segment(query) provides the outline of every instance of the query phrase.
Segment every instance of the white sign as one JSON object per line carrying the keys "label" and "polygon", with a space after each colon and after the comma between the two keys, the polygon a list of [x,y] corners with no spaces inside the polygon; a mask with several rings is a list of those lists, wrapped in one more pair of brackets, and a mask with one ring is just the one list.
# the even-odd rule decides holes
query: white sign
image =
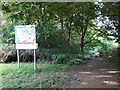
{"label": "white sign", "polygon": [[34,44],[16,44],[16,49],[37,49],[38,48],[38,44],[36,43],[32,43]]}
{"label": "white sign", "polygon": [[36,43],[35,29],[35,25],[22,25],[18,26],[15,26],[15,43],[17,43],[18,44],[19,43],[23,43],[21,44],[26,43]]}

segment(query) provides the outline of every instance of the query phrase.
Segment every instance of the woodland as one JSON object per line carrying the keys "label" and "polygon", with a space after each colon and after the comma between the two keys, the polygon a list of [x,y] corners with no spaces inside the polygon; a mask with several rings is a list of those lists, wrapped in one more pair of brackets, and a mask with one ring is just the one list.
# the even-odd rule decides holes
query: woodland
{"label": "woodland", "polygon": [[[2,74],[5,78],[5,75],[12,75],[16,73],[17,67],[17,54],[15,40],[15,26],[20,25],[35,25],[36,37],[36,43],[38,43],[38,47],[36,50],[36,58],[38,66],[38,67],[42,67],[36,71],[34,71],[32,66],[29,66],[33,63],[34,57],[33,50],[20,50],[20,61],[23,65],[20,72],[18,71],[16,75],[12,78],[17,78],[20,74],[24,76],[28,73],[33,73],[42,71],[51,72],[50,68],[56,68],[56,69],[52,71],[56,71],[60,68],[67,67],[71,67],[71,65],[75,66],[84,65],[95,56],[96,58],[100,57],[105,58],[107,58],[111,64],[117,67],[117,69],[120,69],[119,63],[120,49],[119,45],[120,43],[120,2],[2,2],[2,7],[1,14],[0,19],[1,17],[0,46],[0,58],[1,66],[3,63],[3,67],[8,69],[3,70]],[[8,84],[2,86],[5,87],[19,87],[20,82],[24,82],[23,81],[19,81],[18,83],[17,80],[14,86],[13,84],[9,82]],[[49,86],[43,86],[43,88],[50,87],[50,85],[54,83],[52,78],[51,80],[47,85]],[[9,78],[11,78],[6,76],[5,80],[2,81],[6,82]],[[22,83],[21,87],[27,87],[23,85]],[[42,82],[43,83],[48,83],[48,81]],[[28,84],[28,88],[29,87],[32,87],[30,83],[30,86]],[[49,68],[49,69],[44,68],[45,66]],[[15,67],[10,66],[13,65],[15,65]],[[11,69],[9,68],[7,67],[11,67]],[[24,70],[24,74],[22,73]],[[12,73],[13,71],[13,74],[9,74]],[[63,69],[66,70],[68,69]],[[34,88],[34,83],[33,85]]]}

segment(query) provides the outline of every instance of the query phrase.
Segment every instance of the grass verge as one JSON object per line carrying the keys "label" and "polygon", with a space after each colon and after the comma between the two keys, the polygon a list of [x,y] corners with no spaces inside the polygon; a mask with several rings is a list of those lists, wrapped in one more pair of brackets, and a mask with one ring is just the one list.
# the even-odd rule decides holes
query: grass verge
{"label": "grass verge", "polygon": [[71,67],[70,65],[58,64],[49,64],[45,63],[43,64],[41,63],[37,64],[37,68],[36,72],[33,68],[33,63],[23,63],[19,64],[21,65],[20,69],[17,68],[17,63],[1,63],[0,65],[2,68],[1,72],[2,80],[2,86],[0,87],[5,88],[52,88],[59,87],[57,88],[68,87],[68,89],[70,85],[70,81],[76,79],[73,77],[68,76],[70,75],[66,75],[66,73],[69,69]]}

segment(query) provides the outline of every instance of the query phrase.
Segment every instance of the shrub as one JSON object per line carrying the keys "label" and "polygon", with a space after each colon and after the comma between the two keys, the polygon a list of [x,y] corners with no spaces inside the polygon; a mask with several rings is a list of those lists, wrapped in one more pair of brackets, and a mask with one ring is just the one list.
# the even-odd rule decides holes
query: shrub
{"label": "shrub", "polygon": [[58,54],[60,55],[56,54],[58,55],[52,55],[52,57],[55,61],[55,63],[59,64],[63,64],[76,65],[84,64],[86,60],[90,59],[92,57],[89,55],[88,54],[85,58],[84,55],[80,54]]}
{"label": "shrub", "polygon": [[69,60],[67,63],[67,64],[72,65],[80,65],[85,64],[85,61],[81,59],[71,59],[73,60]]}
{"label": "shrub", "polygon": [[52,61],[53,59],[52,58],[52,54],[49,49],[41,48],[43,49],[38,48],[36,51],[36,55],[37,59],[41,60],[45,60]]}
{"label": "shrub", "polygon": [[66,64],[69,60],[71,58],[70,55],[66,54],[62,55],[64,54],[59,54],[61,55],[57,55],[55,56],[54,54],[55,62],[55,63],[60,64]]}
{"label": "shrub", "polygon": [[11,44],[15,43],[15,35],[14,26],[12,24],[8,24],[8,25],[1,26],[2,34],[2,40],[1,38],[2,42],[2,43],[7,44]]}
{"label": "shrub", "polygon": [[[42,60],[50,61],[50,63],[65,64],[75,65],[79,65],[85,63],[85,59],[86,60],[90,59],[90,55],[84,54],[73,54],[69,53],[65,54],[67,53],[59,54],[61,53],[57,54],[53,54],[52,50],[53,52],[53,50],[43,48],[39,48],[37,49],[36,50],[36,56],[37,62],[41,61]],[[11,45],[13,46],[6,46],[2,47],[0,51],[1,51],[0,58],[1,56],[1,62],[10,62],[17,61],[17,57],[15,45]],[[33,50],[29,50],[29,49],[27,50],[19,50],[20,54],[19,52],[20,60],[20,62],[33,62],[34,60],[34,54]]]}
{"label": "shrub", "polygon": [[112,56],[110,56],[108,57],[110,62],[114,65],[120,70],[120,47],[118,48],[117,49],[115,52],[113,52]]}
{"label": "shrub", "polygon": [[91,59],[91,55],[84,55],[84,59],[86,60],[90,60]]}
{"label": "shrub", "polygon": [[10,46],[5,46],[0,48],[0,53],[1,51],[0,55],[0,59],[1,57],[0,62],[8,62],[17,61],[17,59],[16,50],[14,45]]}
{"label": "shrub", "polygon": [[[0,59],[1,57],[0,62],[10,62],[17,61],[17,52],[15,46],[16,45],[11,45],[13,46],[5,46],[0,48],[0,53],[1,51],[0,55]],[[34,60],[34,54],[33,50],[28,50],[30,49],[26,50],[19,50],[20,54],[19,52],[20,61],[23,62],[33,62]],[[42,59],[47,60],[52,60],[52,55],[49,51],[48,49],[39,49],[39,47],[36,51],[36,55],[37,61],[44,60]]]}

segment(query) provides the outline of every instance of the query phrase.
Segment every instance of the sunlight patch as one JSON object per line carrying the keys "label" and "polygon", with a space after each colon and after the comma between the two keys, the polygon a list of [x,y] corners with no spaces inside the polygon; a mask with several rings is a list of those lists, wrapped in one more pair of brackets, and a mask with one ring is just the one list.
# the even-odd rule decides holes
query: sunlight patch
{"label": "sunlight patch", "polygon": [[91,76],[94,77],[101,77],[99,78],[107,77],[111,77],[113,76],[103,75],[99,75],[97,76]]}
{"label": "sunlight patch", "polygon": [[80,84],[85,85],[88,83],[84,82]]}
{"label": "sunlight patch", "polygon": [[80,72],[78,73],[88,74],[92,74],[92,72]]}
{"label": "sunlight patch", "polygon": [[114,81],[104,81],[103,83],[110,85],[118,85],[120,84]]}
{"label": "sunlight patch", "polygon": [[109,71],[106,73],[120,73],[120,71]]}

